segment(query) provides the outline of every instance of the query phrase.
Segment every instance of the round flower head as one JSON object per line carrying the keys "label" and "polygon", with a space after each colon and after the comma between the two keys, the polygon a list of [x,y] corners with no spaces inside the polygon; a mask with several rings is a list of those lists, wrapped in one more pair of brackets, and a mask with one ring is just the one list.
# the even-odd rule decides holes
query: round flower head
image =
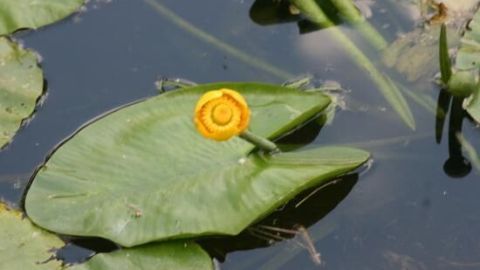
{"label": "round flower head", "polygon": [[236,91],[224,88],[218,90],[208,91],[201,97],[197,103],[195,110],[194,120],[198,131],[205,137],[220,141],[226,140],[243,132],[248,126],[250,119],[250,112],[247,104],[244,98]]}

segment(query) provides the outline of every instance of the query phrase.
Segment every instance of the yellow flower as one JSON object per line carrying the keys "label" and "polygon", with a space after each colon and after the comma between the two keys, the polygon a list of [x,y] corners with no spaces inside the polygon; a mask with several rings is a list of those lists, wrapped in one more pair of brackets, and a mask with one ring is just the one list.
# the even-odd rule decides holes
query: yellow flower
{"label": "yellow flower", "polygon": [[250,119],[250,112],[247,104],[244,98],[236,91],[224,88],[223,89],[215,90],[207,92],[201,97],[197,103],[195,110],[194,120],[198,131],[205,137],[220,141],[226,140],[243,132],[248,126]]}

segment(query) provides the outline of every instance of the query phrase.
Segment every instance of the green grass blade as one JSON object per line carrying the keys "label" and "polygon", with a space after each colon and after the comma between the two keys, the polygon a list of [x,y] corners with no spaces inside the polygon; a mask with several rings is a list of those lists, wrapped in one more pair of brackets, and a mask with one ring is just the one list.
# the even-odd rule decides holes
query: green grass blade
{"label": "green grass blade", "polygon": [[[342,32],[337,28],[331,27],[330,32],[337,41],[344,46],[345,50],[349,54],[353,61],[369,75],[387,101],[394,109],[398,113],[401,118],[411,129],[415,129],[415,121],[408,105],[404,97],[394,82],[390,80],[387,76],[381,73],[361,50]],[[328,18],[320,7],[316,4],[315,0],[290,0],[307,18],[323,27],[333,26],[333,22],[324,19]]]}
{"label": "green grass blade", "polygon": [[451,75],[451,64],[449,55],[448,50],[448,42],[445,24],[442,24],[440,33],[439,46],[439,60],[441,75],[441,79],[444,84],[447,84],[450,79]]}
{"label": "green grass blade", "polygon": [[352,0],[330,0],[334,6],[338,9],[338,11],[346,21],[348,21],[358,32],[362,34],[365,39],[377,50],[381,50],[387,47],[388,44],[380,33],[367,21],[354,4]]}

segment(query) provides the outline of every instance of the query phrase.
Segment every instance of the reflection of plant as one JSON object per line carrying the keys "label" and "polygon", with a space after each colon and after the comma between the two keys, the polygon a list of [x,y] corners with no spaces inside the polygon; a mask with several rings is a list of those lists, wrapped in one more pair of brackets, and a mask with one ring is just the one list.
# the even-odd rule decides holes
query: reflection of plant
{"label": "reflection of plant", "polygon": [[436,122],[436,136],[437,142],[440,142],[444,123],[447,114],[450,109],[449,130],[448,135],[449,157],[444,166],[445,173],[452,177],[463,177],[469,174],[471,170],[471,164],[462,154],[462,138],[461,134],[463,119],[466,118],[466,112],[462,106],[468,97],[477,95],[480,87],[478,80],[478,70],[474,61],[470,63],[474,63],[466,69],[462,61],[462,49],[460,49],[459,58],[457,56],[456,68],[453,70],[448,50],[448,44],[446,28],[445,24],[443,24],[440,31],[439,46],[439,63],[441,75],[441,83],[443,88],[439,93]]}
{"label": "reflection of plant", "polygon": [[[370,77],[385,98],[408,126],[413,129],[415,128],[415,121],[408,105],[402,94],[394,82],[387,76],[378,70],[370,60],[345,34],[336,28],[332,28],[331,33],[334,38],[346,49],[346,51],[359,67],[363,69]],[[306,17],[315,24],[328,27],[334,25],[322,8],[315,0],[290,0],[290,2],[298,8],[302,13]],[[343,10],[345,16],[350,17],[352,22],[358,20],[362,16],[358,13],[352,13],[355,8],[349,1],[332,1],[337,6],[339,11]],[[363,34],[370,40],[376,40],[377,32],[373,32],[369,30]],[[376,46],[378,50],[384,48],[383,44],[382,46]],[[360,24],[365,27],[370,25],[366,24]],[[355,19],[352,14],[357,14]],[[365,29],[374,29],[369,27]]]}

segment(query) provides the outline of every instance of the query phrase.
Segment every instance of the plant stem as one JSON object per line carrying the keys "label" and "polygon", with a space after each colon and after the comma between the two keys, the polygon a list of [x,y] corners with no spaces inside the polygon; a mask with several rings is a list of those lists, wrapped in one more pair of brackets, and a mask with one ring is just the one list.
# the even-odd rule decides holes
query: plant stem
{"label": "plant stem", "polygon": [[259,136],[247,130],[240,134],[239,137],[253,144],[261,149],[266,151],[269,152],[280,152],[280,151],[276,144],[269,140],[265,138]]}

